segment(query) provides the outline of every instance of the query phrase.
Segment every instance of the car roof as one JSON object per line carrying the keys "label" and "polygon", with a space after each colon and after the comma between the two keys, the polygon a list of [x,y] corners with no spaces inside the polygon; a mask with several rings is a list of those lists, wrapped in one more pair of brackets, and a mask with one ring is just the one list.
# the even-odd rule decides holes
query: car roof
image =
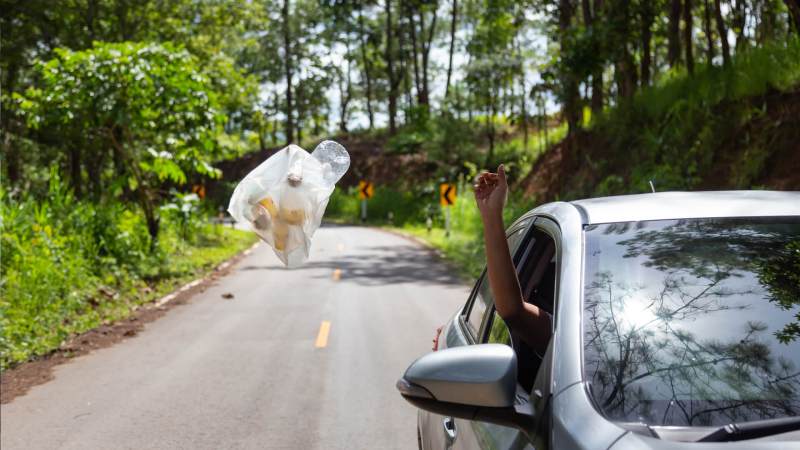
{"label": "car roof", "polygon": [[800,216],[800,192],[760,191],[709,191],[707,192],[666,192],[605,197],[573,201],[569,203],[578,209],[585,224],[690,218],[731,217],[755,217]]}

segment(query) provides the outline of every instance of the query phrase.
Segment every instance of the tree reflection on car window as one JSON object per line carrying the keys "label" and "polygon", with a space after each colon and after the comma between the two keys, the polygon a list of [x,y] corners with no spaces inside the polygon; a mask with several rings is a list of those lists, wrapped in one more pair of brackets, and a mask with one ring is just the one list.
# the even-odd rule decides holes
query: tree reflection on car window
{"label": "tree reflection on car window", "polygon": [[586,275],[584,287],[584,369],[595,402],[610,419],[658,425],[715,425],[796,415],[800,408],[800,345],[797,341],[800,319],[800,221],[786,218],[765,220],[725,219],[674,220],[594,225],[586,228]]}

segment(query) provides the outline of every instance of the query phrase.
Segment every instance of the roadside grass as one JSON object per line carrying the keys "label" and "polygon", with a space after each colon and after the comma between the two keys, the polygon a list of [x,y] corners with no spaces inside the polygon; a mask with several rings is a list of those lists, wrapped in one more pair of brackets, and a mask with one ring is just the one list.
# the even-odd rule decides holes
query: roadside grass
{"label": "roadside grass", "polygon": [[451,230],[450,236],[446,236],[445,229],[438,227],[432,228],[429,232],[425,226],[410,225],[405,227],[386,227],[392,230],[413,236],[423,241],[429,246],[439,251],[446,260],[452,264],[462,279],[469,283],[473,282],[480,275],[485,263],[483,240],[481,236],[459,230]]}
{"label": "roadside grass", "polygon": [[13,201],[2,195],[2,280],[0,287],[0,367],[4,370],[57,349],[70,337],[104,324],[109,324],[127,317],[136,309],[164,295],[190,280],[206,274],[216,266],[254,243],[256,238],[253,234],[217,225],[206,224],[199,220],[191,228],[187,239],[187,224],[164,215],[157,250],[150,251],[145,227],[140,215],[122,206],[102,206],[76,200],[57,187],[47,202],[29,200]]}

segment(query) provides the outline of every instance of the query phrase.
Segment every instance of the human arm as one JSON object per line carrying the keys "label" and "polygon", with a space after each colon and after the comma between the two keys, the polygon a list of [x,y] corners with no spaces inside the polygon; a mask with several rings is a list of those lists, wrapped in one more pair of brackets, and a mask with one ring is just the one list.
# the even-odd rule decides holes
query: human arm
{"label": "human arm", "polygon": [[483,172],[475,182],[475,198],[484,226],[484,236],[489,282],[494,296],[496,311],[514,332],[520,336],[526,343],[541,354],[545,351],[550,335],[550,316],[535,305],[524,302],[520,285],[507,242],[503,223],[502,212],[506,200],[508,188],[504,166],[500,165],[497,173]]}

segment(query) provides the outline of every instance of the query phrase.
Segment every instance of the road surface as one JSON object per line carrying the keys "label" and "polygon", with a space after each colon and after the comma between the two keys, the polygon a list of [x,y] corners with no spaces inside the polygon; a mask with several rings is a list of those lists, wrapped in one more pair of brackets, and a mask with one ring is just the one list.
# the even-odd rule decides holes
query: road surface
{"label": "road surface", "polygon": [[[416,449],[416,411],[401,398],[393,385],[411,361],[429,350],[434,332],[466,299],[469,290],[443,264],[414,242],[385,232],[357,227],[330,226],[321,228],[315,237],[310,261],[299,269],[285,270],[268,247],[263,244],[236,265],[233,271],[213,286],[149,325],[137,336],[56,367],[53,380],[2,406],[1,449],[134,449],[157,448],[202,449]],[[226,292],[235,295],[231,300],[222,297]]]}

